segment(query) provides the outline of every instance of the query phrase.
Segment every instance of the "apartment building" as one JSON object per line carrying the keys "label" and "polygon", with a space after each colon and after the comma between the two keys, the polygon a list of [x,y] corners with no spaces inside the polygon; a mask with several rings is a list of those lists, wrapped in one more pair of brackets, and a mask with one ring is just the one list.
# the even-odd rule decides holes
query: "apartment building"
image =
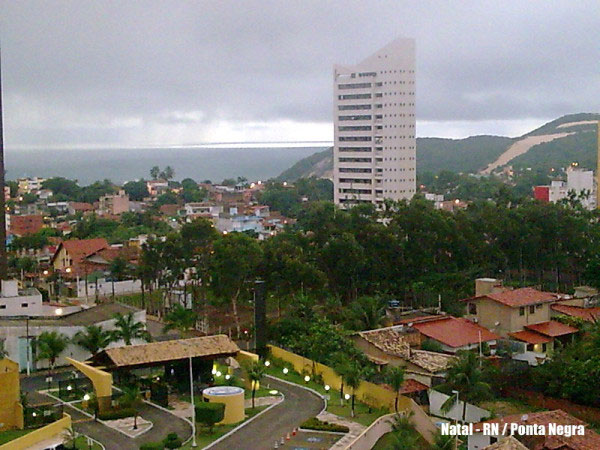
{"label": "apartment building", "polygon": [[415,43],[413,39],[397,39],[356,65],[334,65],[334,199],[336,204],[347,207],[360,203],[382,204],[384,199],[398,200],[411,198],[416,190],[415,88]]}

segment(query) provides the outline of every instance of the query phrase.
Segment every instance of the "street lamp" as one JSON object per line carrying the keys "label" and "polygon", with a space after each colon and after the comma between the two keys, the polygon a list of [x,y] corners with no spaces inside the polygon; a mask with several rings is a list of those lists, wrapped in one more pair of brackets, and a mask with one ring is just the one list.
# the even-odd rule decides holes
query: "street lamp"
{"label": "street lamp", "polygon": [[307,384],[310,380],[310,376],[306,375],[304,378],[304,380]]}
{"label": "street lamp", "polygon": [[189,360],[189,364],[190,386],[190,392],[192,411],[192,447],[195,448],[197,447],[196,436],[196,427],[195,422],[196,424],[195,417],[196,417],[195,410],[194,396],[193,379],[193,371],[192,358],[190,355]]}
{"label": "street lamp", "polygon": [[326,384],[324,387],[324,388],[327,393],[330,389],[330,386]]}
{"label": "street lamp", "polygon": [[264,364],[266,367],[269,367],[271,363],[270,362],[269,360],[266,360]]}
{"label": "street lamp", "polygon": [[62,308],[59,308],[55,309],[55,315],[57,316],[61,316],[63,314],[63,310]]}
{"label": "street lamp", "polygon": [[284,375],[288,374],[289,370],[287,367],[284,367],[283,369],[283,373]]}

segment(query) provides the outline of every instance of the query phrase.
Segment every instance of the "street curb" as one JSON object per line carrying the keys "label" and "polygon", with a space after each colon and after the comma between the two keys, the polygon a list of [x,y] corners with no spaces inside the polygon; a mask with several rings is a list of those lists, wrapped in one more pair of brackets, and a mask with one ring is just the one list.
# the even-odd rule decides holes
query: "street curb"
{"label": "street curb", "polygon": [[143,402],[158,409],[168,413],[180,419],[181,419],[189,424],[192,430],[191,434],[189,438],[182,442],[183,446],[193,439],[193,435],[195,428],[191,420],[186,417],[182,417],[177,415],[170,410],[152,402],[148,400],[143,400]]}
{"label": "street curb", "polygon": [[202,449],[203,450],[209,449],[220,442],[236,432],[256,419],[274,407],[284,402],[285,400],[285,395],[282,393],[280,393],[282,400],[269,406],[264,410],[260,412],[254,416],[228,432]]}
{"label": "street curb", "polygon": [[311,388],[289,381],[267,374],[266,373],[265,377],[271,378],[284,383],[287,384],[307,390],[313,393],[322,399],[324,403],[324,406],[319,414],[321,414],[326,411],[328,403],[327,400],[322,394],[315,390]]}

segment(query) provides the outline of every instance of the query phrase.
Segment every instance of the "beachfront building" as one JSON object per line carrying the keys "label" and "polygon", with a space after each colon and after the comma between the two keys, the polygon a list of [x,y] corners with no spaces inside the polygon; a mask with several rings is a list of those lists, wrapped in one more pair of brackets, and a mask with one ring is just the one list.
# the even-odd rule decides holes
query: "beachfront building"
{"label": "beachfront building", "polygon": [[411,39],[397,39],[356,65],[334,65],[334,199],[336,204],[347,207],[360,203],[374,203],[380,205],[387,198],[395,200],[409,199],[414,195],[416,188],[415,90],[415,42]]}

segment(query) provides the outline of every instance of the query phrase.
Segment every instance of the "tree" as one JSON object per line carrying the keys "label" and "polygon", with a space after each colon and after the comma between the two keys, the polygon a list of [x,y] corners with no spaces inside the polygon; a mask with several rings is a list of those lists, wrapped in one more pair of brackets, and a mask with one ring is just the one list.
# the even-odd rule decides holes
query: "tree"
{"label": "tree", "polygon": [[355,415],[355,401],[356,391],[359,387],[361,383],[363,374],[361,367],[355,363],[351,363],[348,368],[345,379],[347,386],[352,389],[351,410],[351,416],[354,417]]}
{"label": "tree", "polygon": [[49,364],[49,372],[53,371],[57,359],[66,348],[69,342],[69,338],[65,335],[56,331],[44,331],[39,335],[35,341],[36,355],[36,360],[48,360]]}
{"label": "tree", "polygon": [[249,379],[251,383],[252,389],[252,408],[255,409],[255,396],[256,390],[266,371],[266,366],[260,361],[255,361],[245,367],[246,372]]}
{"label": "tree", "polygon": [[385,304],[384,300],[378,297],[364,296],[350,303],[349,316],[351,328],[359,330],[370,330],[379,328],[382,324],[385,314]]}
{"label": "tree", "polygon": [[129,385],[122,388],[122,395],[119,399],[120,404],[125,407],[130,408],[134,410],[134,424],[133,429],[137,429],[137,418],[139,414],[139,410],[142,404],[141,393],[140,389],[138,385]]}
{"label": "tree", "polygon": [[114,341],[123,340],[126,345],[131,345],[133,339],[140,339],[148,342],[151,340],[151,336],[145,328],[145,324],[142,322],[137,322],[132,311],[124,316],[120,313],[115,314],[114,318],[115,322],[115,330],[112,332]]}
{"label": "tree", "polygon": [[174,169],[170,166],[166,166],[164,170],[160,173],[160,177],[166,180],[169,180],[173,178],[175,173]]}
{"label": "tree", "polygon": [[238,301],[243,294],[247,293],[250,285],[249,281],[253,280],[257,273],[262,255],[261,248],[256,240],[241,233],[230,233],[216,240],[213,247],[214,251],[210,264],[212,279],[211,288],[216,295],[231,302],[236,328],[239,335],[240,327],[238,308]]}
{"label": "tree", "polygon": [[8,356],[8,353],[5,347],[5,339],[0,339],[0,361]]}
{"label": "tree", "polygon": [[491,388],[489,384],[483,381],[484,377],[481,369],[478,355],[471,351],[461,351],[457,353],[458,358],[447,368],[447,385],[453,389],[459,392],[459,394],[450,396],[442,405],[441,410],[446,413],[461,400],[463,401],[462,421],[464,422],[466,418],[466,408],[468,402],[475,402],[483,400],[491,395]]}
{"label": "tree", "polygon": [[128,195],[131,200],[136,201],[140,201],[144,199],[144,198],[148,196],[148,190],[146,182],[143,178],[142,180],[128,182],[123,185],[123,189]]}
{"label": "tree", "polygon": [[392,425],[392,434],[395,438],[393,444],[392,442],[391,450],[411,450],[421,447],[419,440],[419,435],[410,422],[410,416],[400,415],[398,414],[394,417],[394,421]]}
{"label": "tree", "polygon": [[204,424],[209,427],[209,433],[212,434],[214,425],[217,423],[222,421],[224,417],[225,405],[222,403],[202,402],[195,407],[195,415],[196,421]]}
{"label": "tree", "polygon": [[111,278],[112,290],[112,297],[114,301],[115,293],[114,286],[115,280],[120,281],[124,279],[128,270],[128,264],[124,257],[120,255],[114,259],[110,262],[109,269],[110,274]]}
{"label": "tree", "polygon": [[108,330],[104,330],[101,326],[93,325],[89,325],[85,327],[84,331],[80,331],[76,333],[73,339],[74,343],[90,352],[92,358],[98,353],[113,342],[114,336],[112,332]]}
{"label": "tree", "polygon": [[395,392],[395,399],[394,404],[395,412],[398,413],[398,403],[400,392],[405,380],[405,370],[401,367],[392,367],[388,369],[387,376],[387,381]]}
{"label": "tree", "polygon": [[334,371],[340,378],[340,404],[343,404],[344,394],[344,382],[346,378],[346,374],[351,370],[350,365],[346,356],[341,353],[335,353],[332,358],[333,362],[332,367]]}
{"label": "tree", "polygon": [[152,179],[153,180],[157,180],[161,171],[159,166],[153,166],[150,170],[150,175]]}
{"label": "tree", "polygon": [[197,314],[192,310],[186,308],[177,302],[165,317],[166,324],[163,329],[164,332],[175,329],[181,332],[182,335],[195,327],[197,319]]}

